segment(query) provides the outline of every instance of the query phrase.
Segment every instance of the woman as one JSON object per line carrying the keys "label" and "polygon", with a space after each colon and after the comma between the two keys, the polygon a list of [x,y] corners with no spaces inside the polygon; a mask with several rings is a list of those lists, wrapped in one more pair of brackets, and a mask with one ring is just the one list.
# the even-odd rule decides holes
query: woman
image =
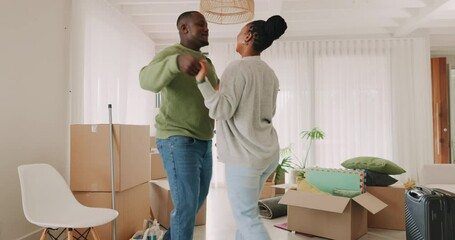
{"label": "woman", "polygon": [[220,161],[224,162],[226,166],[226,179],[228,194],[232,211],[237,223],[236,240],[270,239],[268,234],[260,219],[257,205],[260,193],[266,179],[276,168],[279,158],[279,145],[277,135],[272,123],[272,119],[275,113],[277,95],[279,88],[279,82],[274,72],[260,57],[261,52],[266,49],[285,32],[287,26],[285,20],[278,15],[270,17],[267,21],[259,20],[248,23],[241,30],[237,37],[237,45],[236,50],[243,58],[229,64],[222,76],[220,88],[218,93],[205,78],[206,70],[205,63],[201,62],[201,70],[196,76],[198,87],[204,98],[204,102],[209,110],[209,116],[217,120],[216,124],[217,132],[217,146]]}

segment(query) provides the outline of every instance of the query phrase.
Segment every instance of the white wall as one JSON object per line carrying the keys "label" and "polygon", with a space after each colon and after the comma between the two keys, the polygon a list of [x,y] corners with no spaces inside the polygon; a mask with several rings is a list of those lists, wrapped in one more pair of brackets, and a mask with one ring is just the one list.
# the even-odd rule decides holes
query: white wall
{"label": "white wall", "polygon": [[[87,88],[86,84],[91,80],[85,70],[96,67],[96,74],[101,75],[112,71],[123,81],[128,80],[127,93],[117,96],[116,100],[125,105],[123,115],[117,113],[117,123],[121,123],[122,117],[131,124],[153,124],[155,112],[154,103],[154,94],[140,89],[138,77],[140,68],[148,63],[154,54],[154,43],[127,19],[118,17],[118,13],[103,0],[43,0],[39,1],[13,0],[2,0],[0,6],[0,105],[0,192],[0,240],[9,240],[13,239],[30,240],[39,238],[40,229],[26,220],[22,210],[20,188],[17,169],[20,164],[44,162],[51,164],[68,180],[69,176],[69,125],[83,118],[85,109],[78,107],[85,102],[84,92]],[[97,47],[86,50],[87,46],[93,46],[93,37],[106,42],[106,46],[116,45],[115,51],[122,56],[111,57]],[[94,59],[107,56],[124,61],[124,65],[99,68]],[[98,33],[85,31],[84,28],[93,28],[95,23],[102,23],[118,34],[109,39],[104,28]],[[141,110],[133,111],[128,105],[141,106]],[[107,103],[102,109],[107,111]],[[84,18],[84,14],[92,17]]]}
{"label": "white wall", "polygon": [[42,0],[38,1],[22,0],[2,0],[0,6],[0,27],[1,31],[0,44],[0,113],[0,239],[4,240],[17,239],[35,231],[38,227],[28,223],[23,214],[22,210],[20,189],[17,171],[17,166],[21,164],[43,162],[49,163],[56,167],[64,175],[68,165],[68,66],[69,33],[68,26],[70,18],[70,0]]}
{"label": "white wall", "polygon": [[453,68],[455,67],[455,55],[449,55],[451,54],[445,55],[441,55],[437,54],[439,55],[431,55],[432,58],[443,57],[445,57],[447,61],[447,63],[451,65],[452,69]]}
{"label": "white wall", "polygon": [[455,56],[451,55],[453,56],[446,56],[447,58],[447,62],[450,64],[451,68],[455,68]]}
{"label": "white wall", "polygon": [[152,125],[150,134],[155,135],[154,120],[157,110],[155,106],[155,94],[140,88],[139,75],[141,68],[150,62],[155,53],[155,43],[151,40],[136,26],[132,23],[130,19],[122,15],[105,0],[76,0],[72,5],[71,54],[71,124],[97,124],[109,122],[107,105],[112,103],[112,123],[129,124]]}

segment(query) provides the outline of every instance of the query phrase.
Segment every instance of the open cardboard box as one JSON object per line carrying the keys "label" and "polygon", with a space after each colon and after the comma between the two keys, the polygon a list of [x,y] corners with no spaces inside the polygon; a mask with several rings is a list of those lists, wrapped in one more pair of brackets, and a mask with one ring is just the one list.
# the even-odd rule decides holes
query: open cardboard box
{"label": "open cardboard box", "polygon": [[357,239],[366,234],[368,229],[367,222],[368,212],[375,214],[385,208],[387,205],[369,193],[364,193],[351,199],[343,197],[333,196],[326,194],[310,193],[293,190],[288,190],[284,195],[279,203],[288,205],[288,229],[299,232],[306,233],[327,238],[344,240],[347,239]]}
{"label": "open cardboard box", "polygon": [[405,218],[405,194],[406,190],[402,184],[396,184],[389,186],[385,187],[377,186],[368,186],[366,190],[371,194],[387,204],[388,206],[383,210],[377,214],[374,215],[370,213],[368,215],[368,227],[371,228],[389,229],[396,230],[402,230],[402,231],[406,229]]}

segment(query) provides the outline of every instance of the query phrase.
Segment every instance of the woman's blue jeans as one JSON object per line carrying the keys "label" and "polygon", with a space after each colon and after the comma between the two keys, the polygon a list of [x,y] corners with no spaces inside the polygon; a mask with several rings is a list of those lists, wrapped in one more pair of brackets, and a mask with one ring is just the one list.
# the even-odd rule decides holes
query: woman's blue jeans
{"label": "woman's blue jeans", "polygon": [[258,169],[246,167],[226,165],[225,169],[226,177],[226,184],[231,207],[233,214],[237,224],[236,240],[269,240],[270,237],[260,218],[258,204],[260,194],[266,180],[276,168],[279,162],[275,161],[268,166],[262,169]]}
{"label": "woman's blue jeans", "polygon": [[207,196],[212,175],[212,141],[203,141],[191,137],[181,136],[173,136],[166,139],[157,139],[157,147],[162,158],[170,186],[171,196],[174,206],[170,218],[170,227],[164,236],[164,240],[172,239],[173,240],[192,240],[196,215]]}

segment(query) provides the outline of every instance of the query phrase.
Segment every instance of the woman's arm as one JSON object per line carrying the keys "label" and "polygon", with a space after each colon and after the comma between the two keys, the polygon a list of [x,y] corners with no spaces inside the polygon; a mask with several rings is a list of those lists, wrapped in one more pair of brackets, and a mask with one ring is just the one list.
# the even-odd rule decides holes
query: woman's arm
{"label": "woman's arm", "polygon": [[[208,81],[205,80],[205,75],[207,71],[206,63],[203,61],[201,61],[201,68],[200,72],[196,76],[196,80],[198,84],[199,89],[204,98],[204,102],[205,106],[209,109],[209,116],[214,119],[221,120],[227,120],[231,118],[234,114],[236,110],[240,100],[244,85],[243,79],[239,79],[234,75],[225,79],[223,77],[222,85],[219,91],[217,92]],[[224,76],[231,68],[228,67],[223,75]]]}

